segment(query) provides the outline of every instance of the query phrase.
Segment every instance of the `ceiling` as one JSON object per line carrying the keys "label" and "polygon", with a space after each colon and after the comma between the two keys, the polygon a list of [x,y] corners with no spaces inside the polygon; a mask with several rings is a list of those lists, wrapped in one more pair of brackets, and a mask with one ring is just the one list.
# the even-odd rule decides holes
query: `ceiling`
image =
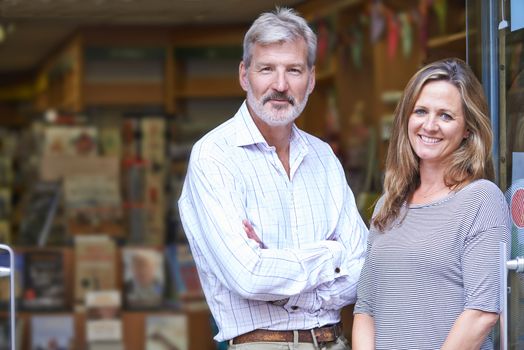
{"label": "ceiling", "polygon": [[169,25],[243,23],[250,22],[261,12],[273,9],[276,5],[293,7],[304,1],[297,0],[258,0],[254,1],[236,0],[0,0],[0,22],[6,37],[0,43],[0,76],[14,76],[33,71],[43,59],[55,49],[77,29],[84,26],[109,25]]}

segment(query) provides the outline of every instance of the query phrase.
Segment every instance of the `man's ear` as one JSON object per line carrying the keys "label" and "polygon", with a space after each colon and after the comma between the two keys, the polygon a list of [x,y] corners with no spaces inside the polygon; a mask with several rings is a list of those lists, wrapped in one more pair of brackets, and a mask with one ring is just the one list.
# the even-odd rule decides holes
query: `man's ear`
{"label": "man's ear", "polygon": [[309,80],[310,80],[308,86],[308,94],[310,94],[314,89],[316,81],[315,74],[316,76],[315,67],[314,65],[311,70]]}
{"label": "man's ear", "polygon": [[247,68],[242,60],[239,65],[239,81],[241,86],[243,90],[247,92],[248,88]]}

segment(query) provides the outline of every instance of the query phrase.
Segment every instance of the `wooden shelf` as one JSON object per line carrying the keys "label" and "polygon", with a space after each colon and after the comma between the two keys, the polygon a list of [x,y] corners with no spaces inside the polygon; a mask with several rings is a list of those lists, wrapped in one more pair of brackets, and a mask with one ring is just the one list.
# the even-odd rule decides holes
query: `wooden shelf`
{"label": "wooden shelf", "polygon": [[[150,315],[172,315],[182,313],[175,311],[171,312],[167,311],[158,311],[153,310],[149,311],[122,311],[123,335],[124,349],[129,350],[144,350],[146,330],[146,318]],[[189,345],[189,349],[194,350],[210,350],[215,349],[215,345],[210,323],[210,310],[195,310],[182,312],[188,317],[187,321]],[[81,311],[62,312],[37,312],[19,311],[16,316],[24,321],[21,350],[29,350],[31,345],[31,316],[57,316],[72,315],[74,319],[74,349],[85,349],[86,338],[85,325],[86,317],[85,312]],[[8,313],[1,311],[0,315],[5,317]]]}
{"label": "wooden shelf", "polygon": [[196,78],[184,79],[184,81],[180,81],[174,92],[176,98],[195,98],[202,97],[200,98],[211,97],[240,97],[245,95],[245,93],[241,88],[237,77],[215,77],[211,78],[207,77],[203,78]]}
{"label": "wooden shelf", "polygon": [[437,48],[439,47],[448,45],[456,42],[465,41],[467,35],[465,30],[461,32],[455,33],[447,35],[441,36],[436,37],[429,39],[427,44],[428,48]]}
{"label": "wooden shelf", "polygon": [[86,83],[84,86],[84,103],[87,105],[119,105],[156,104],[164,104],[164,82],[119,82],[117,83]]}

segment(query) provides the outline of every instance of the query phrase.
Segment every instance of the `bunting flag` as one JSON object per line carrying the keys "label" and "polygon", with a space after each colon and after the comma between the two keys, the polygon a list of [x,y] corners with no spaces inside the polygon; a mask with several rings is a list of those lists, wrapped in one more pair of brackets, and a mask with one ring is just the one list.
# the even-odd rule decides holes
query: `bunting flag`
{"label": "bunting flag", "polygon": [[430,0],[420,0],[418,8],[418,20],[419,40],[420,46],[424,51],[427,47],[428,35],[428,9],[430,4]]}
{"label": "bunting flag", "polygon": [[385,29],[384,6],[380,0],[375,0],[371,7],[371,22],[370,31],[371,43],[375,43],[379,41],[383,34]]}
{"label": "bunting flag", "polygon": [[388,32],[387,39],[387,50],[388,56],[391,60],[396,56],[398,47],[400,33],[400,29],[398,21],[395,15],[391,10],[387,10],[386,15]]}
{"label": "bunting flag", "polygon": [[434,10],[437,17],[438,25],[440,34],[444,34],[446,31],[447,6],[447,0],[434,0],[433,3],[433,10]]}
{"label": "bunting flag", "polygon": [[351,29],[351,53],[352,61],[355,67],[359,69],[362,67],[362,62],[363,40],[363,36],[362,32],[358,26],[353,26]]}
{"label": "bunting flag", "polygon": [[398,16],[400,23],[400,30],[402,42],[402,50],[404,57],[408,57],[411,55],[412,47],[412,30],[410,16],[406,13],[402,13]]}
{"label": "bunting flag", "polygon": [[317,27],[317,60],[319,65],[323,65],[327,59],[328,54],[329,50],[329,32],[327,24],[325,20],[319,20]]}

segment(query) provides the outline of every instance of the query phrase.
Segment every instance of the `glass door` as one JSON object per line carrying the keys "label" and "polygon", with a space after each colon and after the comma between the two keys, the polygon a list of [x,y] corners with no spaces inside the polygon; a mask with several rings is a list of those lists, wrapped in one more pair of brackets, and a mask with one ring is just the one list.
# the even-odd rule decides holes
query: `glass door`
{"label": "glass door", "polygon": [[467,61],[481,80],[488,100],[494,135],[493,151],[497,175],[496,181],[506,196],[511,211],[512,227],[512,238],[511,247],[507,247],[511,260],[506,264],[501,264],[501,272],[509,268],[507,275],[503,274],[502,290],[506,291],[506,283],[508,294],[504,293],[507,313],[501,320],[500,349],[524,349],[524,0],[488,0],[484,1],[466,0],[467,12],[466,16],[467,30]]}
{"label": "glass door", "polygon": [[[520,0],[504,1],[500,13],[507,15],[504,19],[500,16],[502,25],[508,25],[499,31],[500,61],[501,66],[500,81],[500,155],[499,161],[501,189],[505,190],[511,212],[512,222],[512,235],[511,258],[516,259],[524,256],[524,2]],[[508,275],[509,288],[508,301],[508,349],[524,349],[524,273],[511,270]]]}

